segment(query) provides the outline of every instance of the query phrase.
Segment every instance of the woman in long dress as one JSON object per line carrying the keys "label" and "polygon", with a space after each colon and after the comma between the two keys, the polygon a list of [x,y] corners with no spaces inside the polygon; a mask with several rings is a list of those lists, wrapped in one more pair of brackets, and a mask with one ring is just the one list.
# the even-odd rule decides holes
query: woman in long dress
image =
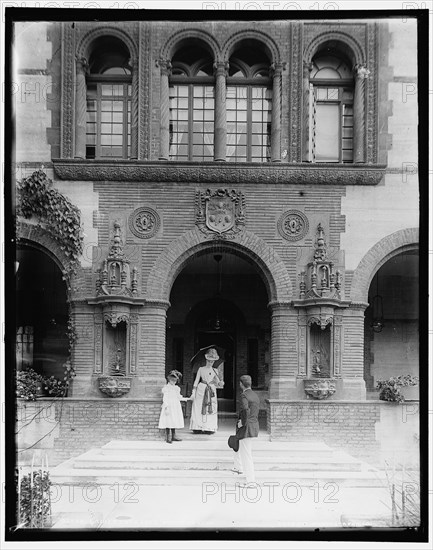
{"label": "woman in long dress", "polygon": [[190,429],[197,432],[213,433],[217,431],[218,417],[217,392],[217,388],[222,388],[225,384],[220,378],[217,370],[213,365],[219,358],[216,349],[210,348],[205,355],[206,364],[198,369],[194,383],[191,398],[193,400],[191,414],[190,425]]}

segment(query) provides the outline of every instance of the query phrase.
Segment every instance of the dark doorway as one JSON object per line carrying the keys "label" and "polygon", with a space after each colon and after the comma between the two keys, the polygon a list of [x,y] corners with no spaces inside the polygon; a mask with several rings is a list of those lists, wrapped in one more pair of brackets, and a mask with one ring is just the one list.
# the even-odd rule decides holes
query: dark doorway
{"label": "dark doorway", "polygon": [[16,257],[16,334],[17,368],[21,369],[30,367],[42,374],[62,379],[64,375],[64,363],[68,357],[68,339],[67,334],[68,312],[66,285],[62,277],[62,272],[53,260],[44,251],[21,245],[17,250]]}

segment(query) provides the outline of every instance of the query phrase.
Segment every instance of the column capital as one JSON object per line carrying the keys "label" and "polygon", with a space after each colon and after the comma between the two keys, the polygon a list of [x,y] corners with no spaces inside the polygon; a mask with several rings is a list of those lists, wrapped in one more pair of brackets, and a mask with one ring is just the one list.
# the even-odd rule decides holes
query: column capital
{"label": "column capital", "polygon": [[304,60],[303,63],[303,67],[304,75],[309,75],[313,68],[313,62],[311,61]]}
{"label": "column capital", "polygon": [[167,59],[157,59],[155,63],[158,68],[159,66],[161,70],[161,74],[164,75],[168,76],[171,74],[172,66],[171,61]]}
{"label": "column capital", "polygon": [[270,76],[274,78],[276,77],[280,77],[282,73],[285,69],[286,67],[286,63],[284,62],[275,62],[270,65],[270,71],[269,69]]}
{"label": "column capital", "polygon": [[353,73],[355,78],[361,80],[363,80],[369,77],[370,73],[365,64],[356,64],[353,68]]}
{"label": "column capital", "polygon": [[222,76],[226,77],[229,69],[229,62],[227,61],[218,61],[213,64],[214,73],[216,77],[218,76]]}
{"label": "column capital", "polygon": [[77,73],[87,74],[85,73],[87,73],[89,69],[89,65],[87,59],[83,57],[76,55],[75,60],[76,58],[76,69]]}
{"label": "column capital", "polygon": [[145,302],[145,307],[148,308],[159,309],[164,310],[165,313],[168,310],[171,305],[169,301],[157,299],[146,299]]}
{"label": "column capital", "polygon": [[138,59],[134,57],[129,59],[129,64],[133,72],[135,72],[137,70],[138,66]]}
{"label": "column capital", "polygon": [[287,301],[272,301],[268,303],[268,307],[271,311],[272,313],[281,312],[289,312],[292,306],[291,302]]}

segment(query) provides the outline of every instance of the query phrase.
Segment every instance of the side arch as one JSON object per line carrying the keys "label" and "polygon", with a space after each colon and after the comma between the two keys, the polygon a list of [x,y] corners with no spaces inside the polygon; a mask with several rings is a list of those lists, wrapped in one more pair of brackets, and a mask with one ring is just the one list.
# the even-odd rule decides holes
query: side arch
{"label": "side arch", "polygon": [[305,47],[304,54],[304,62],[309,63],[320,48],[322,46],[328,42],[332,41],[335,45],[337,50],[339,49],[344,53],[349,54],[353,67],[357,64],[362,64],[366,62],[366,56],[364,50],[357,40],[348,34],[343,32],[337,32],[334,31],[330,32],[325,32],[320,34],[313,38],[311,42]]}
{"label": "side arch", "polygon": [[37,225],[22,221],[20,221],[18,225],[17,234],[17,245],[23,244],[31,246],[47,254],[55,263],[66,277],[68,272],[67,266],[68,264],[68,259],[54,238],[50,235],[48,231]]}
{"label": "side arch", "polygon": [[240,42],[247,39],[252,39],[263,43],[270,59],[271,63],[280,63],[280,54],[278,46],[272,38],[262,31],[252,30],[247,30],[234,33],[225,43],[222,50],[222,60],[228,61],[236,46]]}
{"label": "side arch", "polygon": [[407,228],[409,229],[400,230],[383,238],[369,250],[360,262],[354,271],[351,288],[351,300],[354,302],[368,302],[368,292],[373,277],[380,267],[393,257],[403,252],[417,249],[419,245],[419,232],[418,228]]}
{"label": "side arch", "polygon": [[186,29],[178,32],[173,35],[170,38],[161,49],[161,58],[165,60],[170,60],[173,56],[176,49],[184,42],[190,39],[199,39],[207,49],[212,53],[214,61],[218,60],[220,56],[220,46],[214,37],[210,34],[200,29]]}
{"label": "side arch", "polygon": [[90,46],[95,39],[104,36],[112,36],[117,38],[123,42],[128,47],[132,63],[133,65],[138,59],[138,52],[137,47],[133,39],[126,32],[115,27],[109,26],[108,25],[89,31],[80,41],[76,50],[76,54],[78,58],[84,58],[88,60],[90,55]]}
{"label": "side arch", "polygon": [[257,268],[268,292],[269,302],[282,301],[289,302],[292,297],[292,284],[286,267],[274,249],[253,233],[248,231],[243,231],[236,241],[216,240],[209,240],[198,228],[185,233],[169,245],[157,259],[149,275],[146,295],[146,299],[168,301],[173,283],[186,264],[192,259],[216,249],[214,245],[218,244],[218,250],[234,254],[238,254],[244,259]]}

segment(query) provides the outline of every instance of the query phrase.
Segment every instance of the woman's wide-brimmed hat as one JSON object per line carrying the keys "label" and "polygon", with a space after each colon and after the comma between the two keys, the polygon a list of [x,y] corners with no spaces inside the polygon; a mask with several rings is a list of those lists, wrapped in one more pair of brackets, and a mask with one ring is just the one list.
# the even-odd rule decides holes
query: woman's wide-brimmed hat
{"label": "woman's wide-brimmed hat", "polygon": [[224,362],[225,350],[219,346],[211,345],[206,347],[199,350],[193,357],[190,362],[194,370],[199,367],[204,365],[207,359],[213,361],[215,361],[213,365],[214,368],[217,368]]}
{"label": "woman's wide-brimmed hat", "polygon": [[205,353],[205,358],[208,360],[213,361],[217,361],[219,358],[219,356],[215,348],[210,348],[206,354]]}

